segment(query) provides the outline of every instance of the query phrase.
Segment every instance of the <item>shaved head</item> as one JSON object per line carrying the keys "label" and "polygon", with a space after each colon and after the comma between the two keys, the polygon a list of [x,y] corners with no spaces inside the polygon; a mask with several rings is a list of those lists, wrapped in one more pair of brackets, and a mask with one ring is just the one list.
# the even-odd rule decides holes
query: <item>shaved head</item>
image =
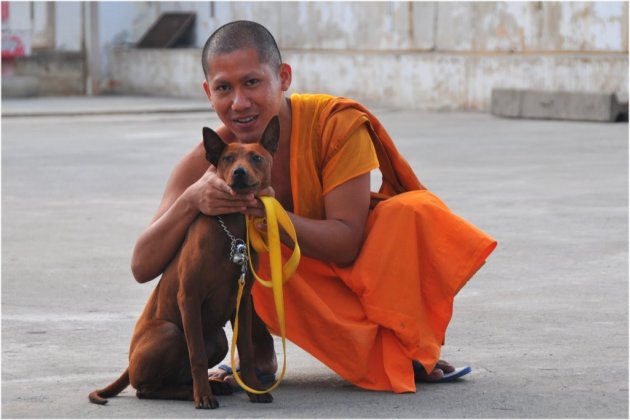
{"label": "shaved head", "polygon": [[230,53],[236,50],[247,48],[252,48],[257,51],[260,63],[269,64],[274,71],[278,69],[282,63],[280,52],[275,40],[271,33],[263,26],[255,22],[242,20],[229,23],[219,28],[209,37],[204,46],[202,53],[202,64],[205,78],[208,78],[209,70],[208,63],[211,58],[217,55]]}

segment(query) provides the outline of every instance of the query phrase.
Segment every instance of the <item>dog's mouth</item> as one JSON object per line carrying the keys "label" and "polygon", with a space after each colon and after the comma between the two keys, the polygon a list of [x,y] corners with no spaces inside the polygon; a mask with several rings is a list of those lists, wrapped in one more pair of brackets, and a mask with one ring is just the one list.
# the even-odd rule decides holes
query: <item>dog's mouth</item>
{"label": "dog's mouth", "polygon": [[258,190],[260,186],[260,182],[249,184],[245,181],[239,180],[237,180],[233,182],[230,186],[237,194],[241,194],[243,195],[248,193],[253,192]]}

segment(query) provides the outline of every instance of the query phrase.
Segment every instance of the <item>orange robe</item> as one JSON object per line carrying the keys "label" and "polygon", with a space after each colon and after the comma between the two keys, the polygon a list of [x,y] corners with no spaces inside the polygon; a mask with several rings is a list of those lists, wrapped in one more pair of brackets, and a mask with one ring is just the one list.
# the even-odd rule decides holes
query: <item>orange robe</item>
{"label": "orange robe", "polygon": [[[420,361],[429,372],[437,362],[451,315],[455,295],[481,266],[496,246],[495,240],[452,212],[434,195],[422,186],[378,120],[359,104],[351,100],[324,95],[292,94],[291,99],[292,112],[291,163],[291,185],[295,214],[316,219],[325,219],[324,195],[345,181],[379,167],[383,175],[383,185],[374,198],[397,197],[379,202],[370,212],[364,244],[354,264],[344,268],[303,256],[297,271],[285,285],[284,291],[287,338],[314,356],[348,381],[362,388],[373,390],[388,390],[398,393],[416,391],[411,359]],[[279,333],[271,290],[256,284],[252,291],[256,311],[273,333]],[[264,257],[260,259],[260,273],[268,279],[269,269]],[[369,137],[358,134],[366,126]],[[288,257],[289,250],[283,249],[284,258]]]}

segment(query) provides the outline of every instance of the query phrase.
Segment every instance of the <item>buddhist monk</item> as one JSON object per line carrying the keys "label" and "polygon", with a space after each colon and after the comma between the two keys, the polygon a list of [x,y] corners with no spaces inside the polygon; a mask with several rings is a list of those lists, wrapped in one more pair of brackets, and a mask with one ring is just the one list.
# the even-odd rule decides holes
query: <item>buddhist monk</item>
{"label": "buddhist monk", "polygon": [[[417,381],[437,382],[463,375],[471,369],[458,369],[439,359],[455,296],[496,247],[495,240],[452,212],[420,183],[380,122],[367,109],[352,100],[320,94],[286,94],[292,79],[292,68],[282,61],[275,39],[267,29],[252,21],[236,21],[222,26],[209,37],[202,51],[203,89],[222,123],[216,130],[225,142],[257,142],[272,116],[280,116],[280,142],[274,158],[271,187],[261,193],[274,196],[290,214],[303,256],[297,271],[284,287],[287,338],[317,358],[346,380],[364,389],[396,392],[415,392]],[[138,282],[147,282],[159,276],[180,247],[190,223],[201,213],[212,216],[235,212],[263,216],[263,206],[256,196],[237,196],[206,160],[202,141],[174,167],[154,217],[138,239],[132,257],[132,273]],[[251,292],[256,313],[253,335],[258,373],[272,376],[278,368],[271,333],[279,333],[271,290],[256,284]],[[383,172],[382,187],[371,192],[370,173],[373,169]],[[221,367],[209,371],[210,380],[229,380],[229,368]],[[269,268],[261,257],[260,273],[268,278]]]}

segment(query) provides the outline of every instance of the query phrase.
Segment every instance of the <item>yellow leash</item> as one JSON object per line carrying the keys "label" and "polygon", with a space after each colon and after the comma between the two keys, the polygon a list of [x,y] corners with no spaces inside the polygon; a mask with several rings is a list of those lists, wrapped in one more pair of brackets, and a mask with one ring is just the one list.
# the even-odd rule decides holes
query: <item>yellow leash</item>
{"label": "yellow leash", "polygon": [[[268,196],[260,197],[265,208],[267,231],[262,233],[255,228],[256,218],[250,216],[246,216],[247,244],[247,249],[250,268],[256,280],[266,287],[272,288],[283,348],[283,367],[279,378],[273,386],[266,390],[256,390],[246,385],[242,380],[235,367],[235,350],[239,328],[238,315],[245,283],[244,272],[239,282],[236,306],[236,313],[233,331],[231,350],[230,356],[233,375],[236,381],[242,388],[251,393],[262,394],[274,390],[281,382],[285,374],[286,366],[286,344],[285,321],[283,294],[283,285],[295,271],[299,263],[300,253],[295,229],[287,213],[275,198]],[[252,264],[250,256],[250,243],[259,254],[268,250],[271,276],[271,280],[264,280],[257,275]],[[281,226],[293,241],[294,245],[293,253],[286,263],[282,265],[279,225]]]}

